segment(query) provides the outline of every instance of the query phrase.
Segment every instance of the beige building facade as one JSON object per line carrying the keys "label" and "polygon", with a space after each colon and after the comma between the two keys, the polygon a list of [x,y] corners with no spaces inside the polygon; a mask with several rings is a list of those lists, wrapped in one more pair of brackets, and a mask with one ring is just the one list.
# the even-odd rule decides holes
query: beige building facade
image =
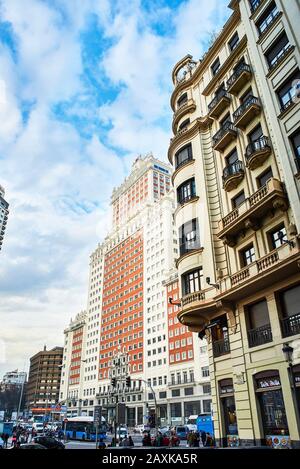
{"label": "beige building facade", "polygon": [[218,444],[223,446],[267,444],[276,447],[300,446],[299,425],[300,391],[300,222],[300,164],[299,27],[299,2],[295,0],[234,0],[229,4],[232,14],[207,53],[197,62],[189,54],[175,65],[172,76],[174,85],[170,103],[174,113],[172,126],[174,135],[170,142],[168,157],[174,168],[172,179],[177,201],[174,217],[179,239],[179,256],[177,260],[180,287],[181,307],[178,316],[179,321],[208,341],[209,350],[215,436]]}

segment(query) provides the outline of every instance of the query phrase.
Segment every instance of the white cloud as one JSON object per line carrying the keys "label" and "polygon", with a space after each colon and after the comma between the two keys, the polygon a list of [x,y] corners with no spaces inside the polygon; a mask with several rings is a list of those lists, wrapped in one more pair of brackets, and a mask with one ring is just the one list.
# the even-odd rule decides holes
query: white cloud
{"label": "white cloud", "polygon": [[[0,358],[1,370],[23,366],[24,360],[45,344],[52,346],[62,344],[62,331],[69,319],[86,306],[89,255],[107,232],[110,221],[109,202],[112,189],[123,180],[137,154],[151,152],[165,160],[170,135],[171,117],[169,105],[172,65],[183,55],[189,52],[199,56],[202,52],[201,38],[216,26],[211,17],[213,11],[219,11],[220,23],[223,12],[219,1],[188,0],[176,9],[153,2],[149,7],[150,11],[146,16],[141,0],[130,2],[102,0],[50,0],[0,0],[0,19],[11,23],[17,43],[17,59],[13,59],[6,45],[0,45],[0,182],[5,188],[10,207],[10,213],[2,251],[0,255],[0,318],[2,326],[0,334]],[[98,106],[85,99],[88,93],[82,77],[85,73],[81,51],[81,32],[89,23],[92,14],[96,15],[106,49],[102,50],[97,72],[105,94],[109,87],[116,87],[119,93],[105,95],[106,104]],[[110,126],[108,130],[99,128],[89,140],[82,137],[79,124],[65,122],[52,111],[58,101],[72,102],[72,113],[79,119],[99,119]],[[31,103],[32,108],[26,119],[22,120],[24,101]],[[154,26],[158,22],[167,32],[160,35]]]}

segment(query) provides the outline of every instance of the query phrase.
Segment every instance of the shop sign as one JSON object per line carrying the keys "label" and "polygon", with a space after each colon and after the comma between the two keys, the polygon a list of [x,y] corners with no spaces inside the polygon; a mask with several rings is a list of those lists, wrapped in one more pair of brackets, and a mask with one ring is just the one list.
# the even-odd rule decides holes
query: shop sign
{"label": "shop sign", "polygon": [[270,446],[275,449],[287,449],[291,448],[291,443],[290,436],[286,435],[266,435],[266,442],[267,446]]}
{"label": "shop sign", "polygon": [[239,445],[239,439],[238,435],[227,435],[227,446],[230,447],[238,447]]}
{"label": "shop sign", "polygon": [[281,386],[281,383],[279,377],[275,377],[266,378],[262,378],[257,380],[257,387],[260,389],[269,388],[277,386]]}

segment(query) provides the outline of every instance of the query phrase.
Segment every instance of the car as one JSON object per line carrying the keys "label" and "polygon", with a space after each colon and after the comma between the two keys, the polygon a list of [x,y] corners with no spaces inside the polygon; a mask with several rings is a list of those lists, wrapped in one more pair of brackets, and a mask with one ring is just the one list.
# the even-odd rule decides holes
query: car
{"label": "car", "polygon": [[46,447],[48,449],[65,449],[65,445],[60,441],[52,437],[44,436],[38,436],[33,439],[34,443],[37,443],[41,445]]}
{"label": "car", "polygon": [[40,434],[44,433],[45,429],[45,428],[44,424],[39,422],[35,422],[34,424],[33,422],[33,429],[38,433],[36,434]]}
{"label": "car", "polygon": [[174,428],[177,436],[182,440],[186,440],[189,432],[189,428],[186,426],[178,426]]}
{"label": "car", "polygon": [[126,427],[121,427],[117,429],[117,434],[119,438],[123,438],[123,439],[128,437],[128,431]]}
{"label": "car", "polygon": [[47,449],[46,447],[40,444],[36,443],[29,443],[25,444],[21,444],[19,448],[20,449]]}
{"label": "car", "polygon": [[162,434],[166,434],[165,433],[170,431],[170,427],[168,426],[162,426],[164,427],[160,427],[159,430]]}

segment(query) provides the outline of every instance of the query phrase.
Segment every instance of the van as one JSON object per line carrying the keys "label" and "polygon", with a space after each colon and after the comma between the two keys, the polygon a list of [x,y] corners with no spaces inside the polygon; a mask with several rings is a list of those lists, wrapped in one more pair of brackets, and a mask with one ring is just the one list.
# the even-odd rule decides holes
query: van
{"label": "van", "polygon": [[176,427],[175,428],[176,434],[180,439],[181,440],[186,440],[189,432],[189,430],[188,426],[178,426]]}

